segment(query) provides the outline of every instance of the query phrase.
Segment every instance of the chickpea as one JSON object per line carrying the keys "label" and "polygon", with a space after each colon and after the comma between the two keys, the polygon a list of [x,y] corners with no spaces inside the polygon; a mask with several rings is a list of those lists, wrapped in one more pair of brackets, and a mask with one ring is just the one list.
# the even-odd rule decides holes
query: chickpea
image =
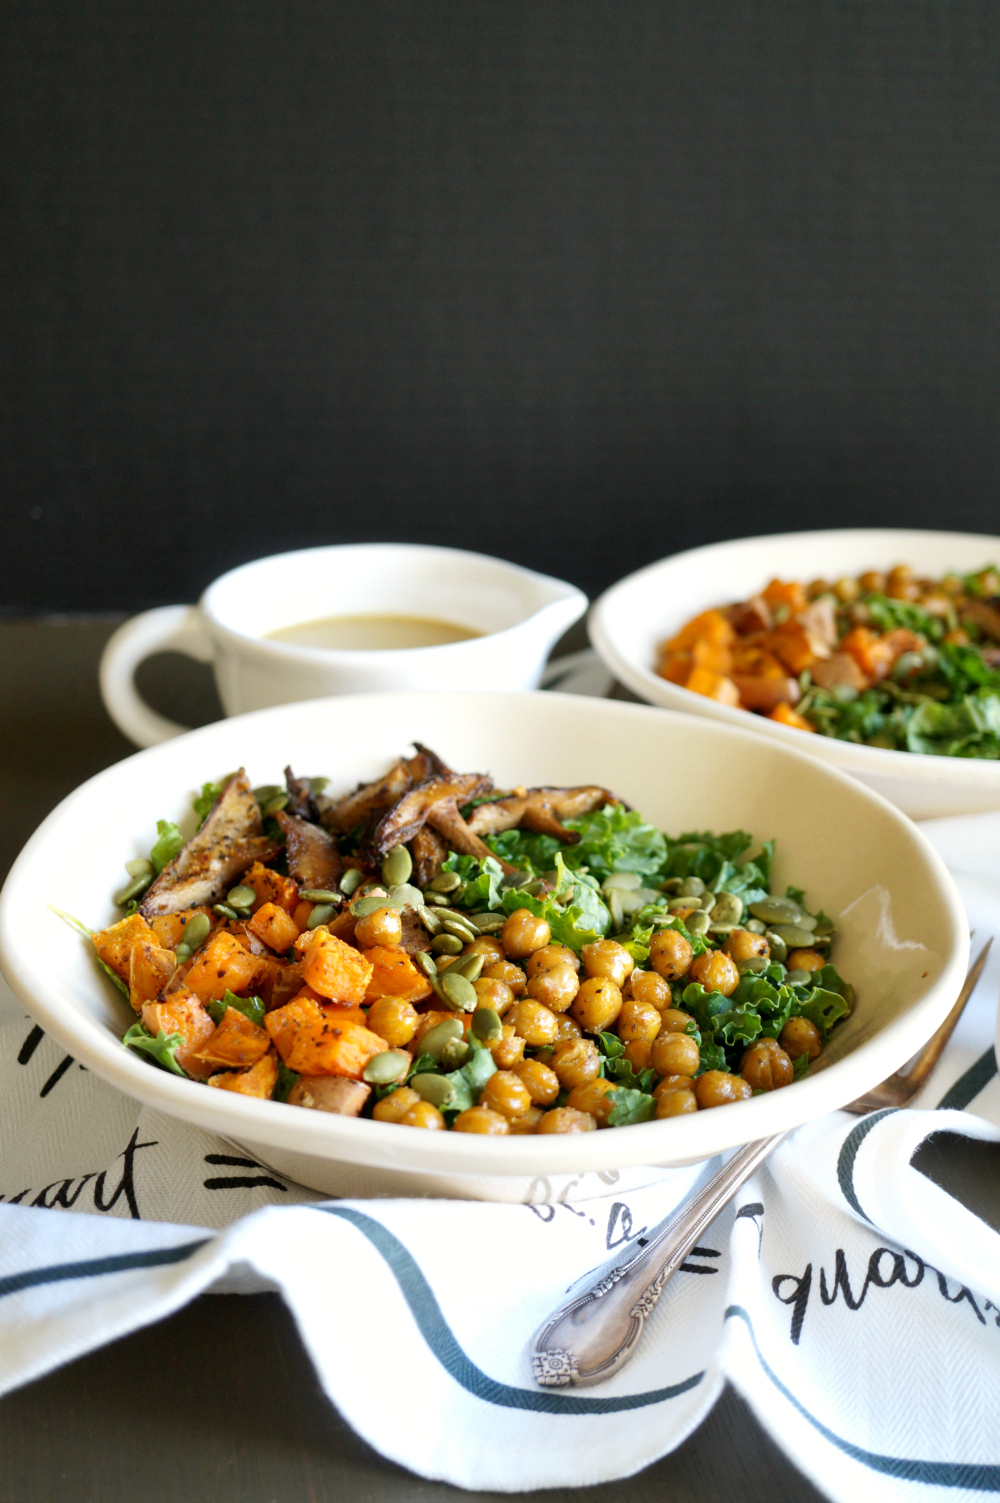
{"label": "chickpea", "polygon": [[641,1039],[632,1039],[626,1045],[622,1056],[637,1074],[650,1066],[650,1058],[651,1042]]}
{"label": "chickpea", "polygon": [[558,1045],[554,1051],[550,1063],[553,1071],[564,1089],[570,1090],[600,1076],[601,1058],[598,1048],[592,1041],[581,1038]]}
{"label": "chickpea", "polygon": [[727,937],[724,947],[725,952],[736,962],[746,961],[755,958],[768,958],[770,954],[770,947],[765,935],[759,935],[747,930],[736,928]]}
{"label": "chickpea", "polygon": [[661,1015],[661,1033],[686,1033],[693,1021],[692,1015],[681,1009],[672,1007],[665,1010]]}
{"label": "chickpea", "polygon": [[811,1021],[803,1017],[795,1017],[788,1020],[781,1031],[780,1038],[781,1045],[787,1054],[793,1061],[804,1054],[812,1061],[817,1058],[822,1051],[822,1042],[820,1032]]}
{"label": "chickpea", "polygon": [[690,1113],[698,1110],[698,1103],[694,1090],[679,1088],[675,1088],[661,1094],[657,1099],[655,1114],[656,1119],[660,1120],[677,1115]]}
{"label": "chickpea", "polygon": [[693,1077],[677,1074],[671,1074],[663,1077],[654,1088],[652,1093],[656,1099],[668,1091],[679,1089],[686,1089],[693,1092],[695,1083]]}
{"label": "chickpea", "polygon": [[668,981],[680,979],[688,973],[692,963],[693,949],[689,940],[677,930],[668,928],[659,931],[653,935],[650,944],[649,962],[653,971]]}
{"label": "chickpea", "polygon": [[419,1094],[408,1087],[401,1086],[377,1103],[373,1110],[373,1118],[378,1121],[399,1123],[407,1112],[421,1101]]}
{"label": "chickpea", "polygon": [[511,1119],[508,1124],[510,1133],[514,1135],[526,1135],[535,1133],[544,1114],[542,1107],[538,1106],[530,1106],[528,1111],[515,1118]]}
{"label": "chickpea", "polygon": [[862,573],[858,578],[858,583],[862,592],[885,593],[886,579],[882,572],[873,570]]}
{"label": "chickpea", "polygon": [[527,909],[518,909],[508,917],[501,932],[500,939],[506,955],[514,960],[526,958],[549,944],[551,937],[551,931],[547,921],[537,917]]}
{"label": "chickpea", "polygon": [[552,1105],[559,1093],[560,1086],[558,1077],[552,1069],[537,1059],[528,1059],[515,1066],[514,1073],[523,1084],[533,1105],[546,1107]]}
{"label": "chickpea", "polygon": [[668,980],[654,971],[646,971],[634,970],[629,980],[629,992],[633,999],[654,1006],[661,1011],[673,1006],[673,996]]}
{"label": "chickpea", "polygon": [[489,1079],[483,1089],[480,1098],[480,1104],[508,1118],[513,1118],[523,1113],[533,1104],[527,1088],[517,1075],[510,1071],[498,1070]]}
{"label": "chickpea", "polygon": [[913,571],[910,566],[904,564],[896,566],[889,571],[886,582],[886,593],[892,598],[903,600],[913,600],[917,598],[920,592],[915,580]]}
{"label": "chickpea", "polygon": [[472,983],[477,995],[477,1007],[489,1007],[503,1017],[514,1004],[514,994],[504,982],[482,976]]}
{"label": "chickpea", "polygon": [[488,1045],[495,1063],[499,1069],[511,1069],[523,1059],[525,1043],[524,1039],[515,1035],[513,1024],[504,1024],[501,1036]]}
{"label": "chickpea", "polygon": [[690,973],[692,980],[701,984],[706,990],[719,992],[725,996],[731,995],[739,983],[740,975],[735,963],[729,956],[720,951],[706,951],[694,959],[691,966]]}
{"label": "chickpea", "polygon": [[484,958],[484,965],[494,963],[505,959],[502,947],[497,939],[491,936],[481,936],[473,941],[466,944],[463,950],[463,955],[470,955],[481,954]]}
{"label": "chickpea", "polygon": [[699,1077],[695,1083],[694,1093],[699,1108],[705,1109],[750,1098],[752,1094],[752,1088],[742,1076],[712,1069]]}
{"label": "chickpea", "polygon": [[559,1014],[557,1018],[558,1029],[555,1043],[557,1045],[571,1039],[579,1038],[583,1035],[579,1025],[569,1014]]}
{"label": "chickpea", "polygon": [[814,949],[807,948],[793,950],[789,953],[786,964],[788,970],[802,970],[811,972],[821,969],[826,963],[822,955]]}
{"label": "chickpea", "polygon": [[367,1024],[369,1030],[383,1039],[393,1048],[404,1046],[412,1040],[417,1029],[420,1019],[414,1007],[408,1002],[397,997],[387,996],[377,999],[369,1008]]}
{"label": "chickpea", "polygon": [[631,998],[624,1001],[617,1023],[617,1030],[619,1038],[626,1042],[638,1040],[650,1043],[657,1037],[661,1027],[661,1015],[655,1006]]}
{"label": "chickpea", "polygon": [[808,584],[806,592],[810,600],[814,600],[823,595],[831,592],[832,587],[829,581],[823,578],[816,578]]}
{"label": "chickpea", "polygon": [[530,997],[544,1004],[554,1012],[563,1012],[567,1010],[579,991],[580,984],[576,971],[567,964],[561,964],[549,969],[540,971],[528,980],[527,990]]}
{"label": "chickpea", "polygon": [[588,1114],[594,1118],[599,1128],[607,1126],[609,1117],[614,1106],[614,1094],[618,1089],[617,1083],[601,1078],[596,1078],[572,1089],[565,1103],[568,1108]]}
{"label": "chickpea", "polygon": [[841,603],[849,604],[855,600],[860,592],[859,584],[855,579],[848,577],[842,577],[835,582],[834,591]]}
{"label": "chickpea", "polygon": [[446,1130],[446,1124],[442,1113],[428,1101],[421,1099],[414,1105],[399,1119],[401,1125],[434,1130]]}
{"label": "chickpea", "polygon": [[456,1118],[453,1124],[453,1131],[497,1135],[507,1135],[510,1130],[507,1118],[499,1113],[480,1104],[462,1111]]}
{"label": "chickpea", "polygon": [[794,1077],[792,1061],[784,1049],[774,1040],[759,1040],[743,1054],[741,1062],[741,1075],[755,1090],[770,1091],[790,1084]]}
{"label": "chickpea", "polygon": [[480,974],[481,978],[501,981],[508,987],[516,998],[525,995],[527,983],[524,971],[505,960],[485,964]]}
{"label": "chickpea", "polygon": [[377,946],[399,946],[402,936],[402,925],[400,912],[387,907],[378,909],[366,917],[357,921],[355,927],[355,943],[362,949]]}
{"label": "chickpea", "polygon": [[674,1032],[667,1032],[662,1034],[651,1043],[650,1060],[653,1067],[660,1076],[680,1074],[694,1077],[701,1064],[699,1047],[690,1035]]}
{"label": "chickpea", "polygon": [[571,965],[576,972],[580,970],[580,960],[569,947],[556,943],[551,943],[529,956],[524,969],[529,979],[543,971],[550,970],[561,964]]}
{"label": "chickpea", "polygon": [[596,1120],[590,1114],[565,1107],[555,1108],[543,1114],[536,1129],[537,1133],[571,1133],[595,1130],[597,1126]]}
{"label": "chickpea", "polygon": [[621,1013],[623,998],[619,988],[612,980],[602,977],[589,977],[581,985],[569,1011],[584,1030],[601,1031],[610,1027]]}
{"label": "chickpea", "polygon": [[602,940],[582,947],[581,956],[584,968],[589,976],[610,979],[621,989],[634,967],[634,962],[630,954],[622,945],[612,940]]}
{"label": "chickpea", "polygon": [[555,1014],[542,1004],[533,1000],[523,1000],[516,1003],[510,1014],[516,1035],[524,1040],[525,1044],[534,1047],[540,1047],[554,1043],[557,1031],[557,1023]]}

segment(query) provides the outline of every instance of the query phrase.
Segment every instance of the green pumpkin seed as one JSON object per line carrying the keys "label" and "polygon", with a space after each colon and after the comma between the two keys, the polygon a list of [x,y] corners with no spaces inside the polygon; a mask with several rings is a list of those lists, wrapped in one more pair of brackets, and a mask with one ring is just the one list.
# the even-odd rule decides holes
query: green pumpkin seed
{"label": "green pumpkin seed", "polygon": [[481,954],[477,953],[462,957],[448,967],[448,974],[453,975],[460,975],[465,977],[470,983],[474,982],[479,978],[486,958]]}
{"label": "green pumpkin seed", "polygon": [[744,921],[742,927],[749,932],[757,934],[762,934],[766,933],[767,925],[759,919],[752,918]]}
{"label": "green pumpkin seed", "polygon": [[474,1010],[477,1002],[477,994],[470,980],[460,974],[455,974],[450,968],[439,978],[440,990],[455,1010],[465,1012]]}
{"label": "green pumpkin seed", "polygon": [[622,931],[625,926],[625,917],[622,899],[623,895],[620,890],[613,889],[607,896],[607,900],[612,922],[612,929],[616,932]]}
{"label": "green pumpkin seed", "polygon": [[418,888],[408,883],[402,883],[390,887],[389,895],[392,900],[401,904],[405,907],[421,908],[424,903],[423,895]]}
{"label": "green pumpkin seed", "polygon": [[835,931],[835,925],[829,920],[817,921],[814,931],[815,936],[818,938],[830,937]]}
{"label": "green pumpkin seed", "polygon": [[441,933],[441,925],[440,921],[433,913],[430,909],[425,906],[417,909],[417,917],[425,929],[430,935],[435,936]]}
{"label": "green pumpkin seed", "polygon": [[727,936],[735,930],[738,926],[737,924],[723,923],[717,923],[711,920],[707,932],[714,936],[722,937]]}
{"label": "green pumpkin seed", "polygon": [[262,812],[265,817],[272,817],[285,808],[289,801],[289,795],[286,791],[282,791],[275,796],[271,798],[263,808]]}
{"label": "green pumpkin seed", "polygon": [[368,1083],[374,1085],[387,1085],[403,1080],[409,1068],[412,1059],[408,1053],[396,1050],[391,1050],[376,1055],[368,1062],[363,1072],[363,1079]]}
{"label": "green pumpkin seed", "polygon": [[207,938],[211,930],[211,923],[206,914],[196,913],[184,926],[182,939],[176,948],[176,956],[179,961],[189,958],[193,953],[197,951]]}
{"label": "green pumpkin seed", "polygon": [[487,1007],[478,1007],[473,1013],[471,1024],[471,1030],[482,1043],[489,1043],[502,1036],[503,1029],[502,1020],[495,1010]]}
{"label": "green pumpkin seed", "polygon": [[710,919],[708,913],[704,910],[699,910],[689,915],[684,922],[690,934],[704,934],[708,932],[710,925]]}
{"label": "green pumpkin seed", "polygon": [[745,973],[758,974],[764,971],[769,962],[766,957],[753,956],[746,960],[736,962],[738,971],[741,975]]}
{"label": "green pumpkin seed", "polygon": [[489,934],[499,932],[504,926],[507,917],[503,914],[491,914],[478,915],[470,916],[481,934]]}
{"label": "green pumpkin seed", "polygon": [[799,925],[789,924],[780,924],[775,926],[771,932],[776,933],[784,942],[787,950],[812,947],[813,936],[811,931]]}
{"label": "green pumpkin seed", "polygon": [[420,951],[415,953],[412,957],[414,963],[417,967],[428,979],[434,979],[437,975],[437,967],[432,955],[425,951]]}
{"label": "green pumpkin seed", "polygon": [[810,931],[814,931],[817,926],[817,919],[813,916],[803,911],[799,919],[795,921],[798,927]]}
{"label": "green pumpkin seed", "polygon": [[785,981],[787,985],[806,985],[810,982],[811,972],[799,969],[791,969],[786,972]]}
{"label": "green pumpkin seed", "polygon": [[438,1064],[441,1053],[448,1041],[462,1038],[464,1031],[461,1021],[457,1018],[447,1018],[434,1025],[424,1033],[417,1047],[419,1054],[427,1055]]}
{"label": "green pumpkin seed", "polygon": [[787,959],[788,947],[780,934],[773,930],[767,930],[766,935],[771,959],[783,963]]}
{"label": "green pumpkin seed", "polygon": [[142,857],[135,858],[125,863],[125,868],[129,875],[134,878],[138,878],[147,875],[153,876],[154,870],[151,860]]}
{"label": "green pumpkin seed", "polygon": [[254,888],[244,885],[239,885],[228,892],[226,900],[230,906],[238,909],[243,908],[250,908],[257,900],[257,894]]}
{"label": "green pumpkin seed", "polygon": [[368,917],[383,908],[389,908],[398,912],[405,906],[393,899],[387,894],[369,894],[354,900],[350,905],[350,911],[353,917],[360,919]]}
{"label": "green pumpkin seed", "polygon": [[398,844],[388,851],[381,864],[381,874],[384,882],[390,887],[403,884],[409,881],[413,868],[412,856],[404,844]]}
{"label": "green pumpkin seed", "polygon": [[614,872],[606,878],[602,885],[602,889],[606,894],[613,890],[628,891],[641,887],[642,880],[638,873],[626,871]]}
{"label": "green pumpkin seed", "polygon": [[705,892],[706,888],[705,884],[699,877],[688,877],[683,880],[679,889],[679,895],[691,897],[701,896]]}
{"label": "green pumpkin seed", "polygon": [[444,1075],[426,1073],[412,1077],[409,1084],[423,1099],[429,1102],[440,1110],[446,1108],[454,1098],[454,1088]]}
{"label": "green pumpkin seed", "polygon": [[309,931],[329,922],[336,910],[333,904],[320,904],[315,906],[307,918],[306,926]]}
{"label": "green pumpkin seed", "polygon": [[253,789],[253,796],[262,807],[264,806],[280,794],[285,791],[281,785],[261,785],[260,787]]}
{"label": "green pumpkin seed", "polygon": [[842,994],[848,1006],[850,1012],[853,1012],[856,1000],[856,995],[854,986],[849,983],[844,983]]}
{"label": "green pumpkin seed", "polygon": [[441,871],[429,884],[429,890],[436,894],[444,894],[452,892],[462,885],[462,880],[458,873],[453,871]]}
{"label": "green pumpkin seed", "polygon": [[460,954],[463,948],[463,943],[458,937],[452,934],[442,932],[435,935],[431,942],[431,949],[434,954],[441,954],[456,955]]}
{"label": "green pumpkin seed", "polygon": [[676,897],[668,900],[667,908],[669,912],[675,912],[684,909],[689,909],[694,906],[691,900],[685,897]]}
{"label": "green pumpkin seed", "polygon": [[332,904],[340,902],[340,894],[329,889],[302,888],[299,893],[300,899],[314,903]]}
{"label": "green pumpkin seed", "polygon": [[673,895],[679,895],[683,884],[683,879],[678,877],[674,877],[666,880],[663,884],[663,891],[668,894]]}
{"label": "green pumpkin seed", "polygon": [[364,874],[358,868],[348,868],[344,873],[339,884],[341,892],[350,897],[364,881]]}
{"label": "green pumpkin seed", "polygon": [[448,1071],[459,1069],[466,1064],[471,1054],[471,1048],[463,1039],[452,1039],[447,1042],[442,1052],[440,1062],[442,1068]]}
{"label": "green pumpkin seed", "polygon": [[452,901],[450,896],[436,892],[431,889],[427,889],[424,894],[424,901],[433,907],[443,909],[451,907]]}
{"label": "green pumpkin seed", "polygon": [[749,911],[755,917],[764,921],[770,926],[781,924],[796,924],[801,916],[801,910],[797,904],[788,899],[774,896],[752,902],[749,906]]}
{"label": "green pumpkin seed", "polygon": [[739,924],[743,913],[743,903],[739,897],[723,890],[716,898],[713,906],[710,911],[710,916],[714,924],[722,924],[733,926]]}
{"label": "green pumpkin seed", "polygon": [[213,906],[213,912],[219,916],[229,920],[236,921],[245,916],[240,914],[233,908],[229,905],[224,903],[218,903]]}
{"label": "green pumpkin seed", "polygon": [[123,906],[146,891],[153,881],[152,874],[148,873],[134,878],[114,895],[114,903]]}
{"label": "green pumpkin seed", "polygon": [[472,942],[477,936],[477,931],[463,918],[458,915],[448,914],[441,917],[442,928],[445,932],[454,934],[468,942]]}

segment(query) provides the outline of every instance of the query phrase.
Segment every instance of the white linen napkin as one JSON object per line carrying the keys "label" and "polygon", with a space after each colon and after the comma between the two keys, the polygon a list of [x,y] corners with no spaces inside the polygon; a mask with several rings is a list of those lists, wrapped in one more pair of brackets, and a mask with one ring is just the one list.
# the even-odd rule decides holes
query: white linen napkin
{"label": "white linen napkin", "polygon": [[[917,1145],[936,1132],[1000,1142],[1000,1090],[992,1047],[1000,956],[998,945],[942,1061],[913,1109],[858,1118],[839,1112],[797,1131],[722,1215],[664,1293],[633,1363],[607,1384],[582,1392],[536,1388],[527,1351],[531,1335],[576,1279],[634,1242],[719,1164],[665,1172],[650,1186],[571,1205],[520,1206],[424,1200],[321,1201],[207,1133],[137,1106],[88,1073],[39,1031],[0,982],[0,1393],[132,1330],[162,1318],[202,1292],[279,1290],[290,1307],[327,1395],[371,1446],[417,1473],[469,1488],[508,1490],[581,1485],[627,1476],[679,1445],[706,1416],[728,1378],[776,1441],[822,1492],[837,1500],[960,1499],[1000,1491],[1000,1235],[911,1166]],[[1000,931],[1000,884],[992,881],[999,815],[931,822],[924,827],[955,870],[978,941]],[[329,1270],[350,1267],[354,1300]],[[494,1294],[484,1295],[476,1270],[488,1270]]]}

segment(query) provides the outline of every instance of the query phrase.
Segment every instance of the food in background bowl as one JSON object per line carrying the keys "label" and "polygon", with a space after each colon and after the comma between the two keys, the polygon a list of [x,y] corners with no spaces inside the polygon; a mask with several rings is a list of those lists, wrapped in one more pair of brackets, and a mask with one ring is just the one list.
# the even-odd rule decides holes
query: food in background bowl
{"label": "food in background bowl", "polygon": [[801,890],[770,893],[773,840],[750,860],[751,837],[743,832],[666,836],[602,786],[497,790],[483,773],[457,774],[420,744],[381,778],[337,799],[326,796],[326,779],[297,778],[286,768],[286,784],[252,789],[243,770],[204,788],[194,804],[200,827],[186,843],[175,824],[162,820],[150,856],[127,862],[129,881],[115,896],[127,916],[91,937],[100,964],[140,1015],[123,1040],[153,1065],[223,1091],[407,1126],[491,1135],[580,1132],[687,1114],[784,1087],[804,1075],[853,1005],[854,992],[829,961],[835,926],[822,912],[810,913]]}
{"label": "food in background bowl", "polygon": [[787,726],[841,740],[891,750],[990,760],[1000,759],[1000,571],[991,565],[967,575],[948,574],[938,579],[919,577],[902,563],[885,573],[877,571],[808,583],[772,579],[762,592],[741,603],[700,612],[660,646],[656,672],[664,679],[720,703],[749,710]]}

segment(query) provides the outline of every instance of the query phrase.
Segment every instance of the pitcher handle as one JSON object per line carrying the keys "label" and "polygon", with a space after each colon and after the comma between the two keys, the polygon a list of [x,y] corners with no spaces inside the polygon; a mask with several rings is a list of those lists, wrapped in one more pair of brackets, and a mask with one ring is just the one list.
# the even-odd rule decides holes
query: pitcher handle
{"label": "pitcher handle", "polygon": [[215,654],[206,632],[202,615],[197,606],[177,605],[149,610],[130,619],[115,632],[106,645],[101,660],[99,674],[101,693],[107,711],[120,730],[140,747],[146,748],[181,734],[190,728],[162,716],[150,707],[137,691],[134,680],[135,672],[141,662],[156,652],[173,649],[201,662],[210,662]]}

